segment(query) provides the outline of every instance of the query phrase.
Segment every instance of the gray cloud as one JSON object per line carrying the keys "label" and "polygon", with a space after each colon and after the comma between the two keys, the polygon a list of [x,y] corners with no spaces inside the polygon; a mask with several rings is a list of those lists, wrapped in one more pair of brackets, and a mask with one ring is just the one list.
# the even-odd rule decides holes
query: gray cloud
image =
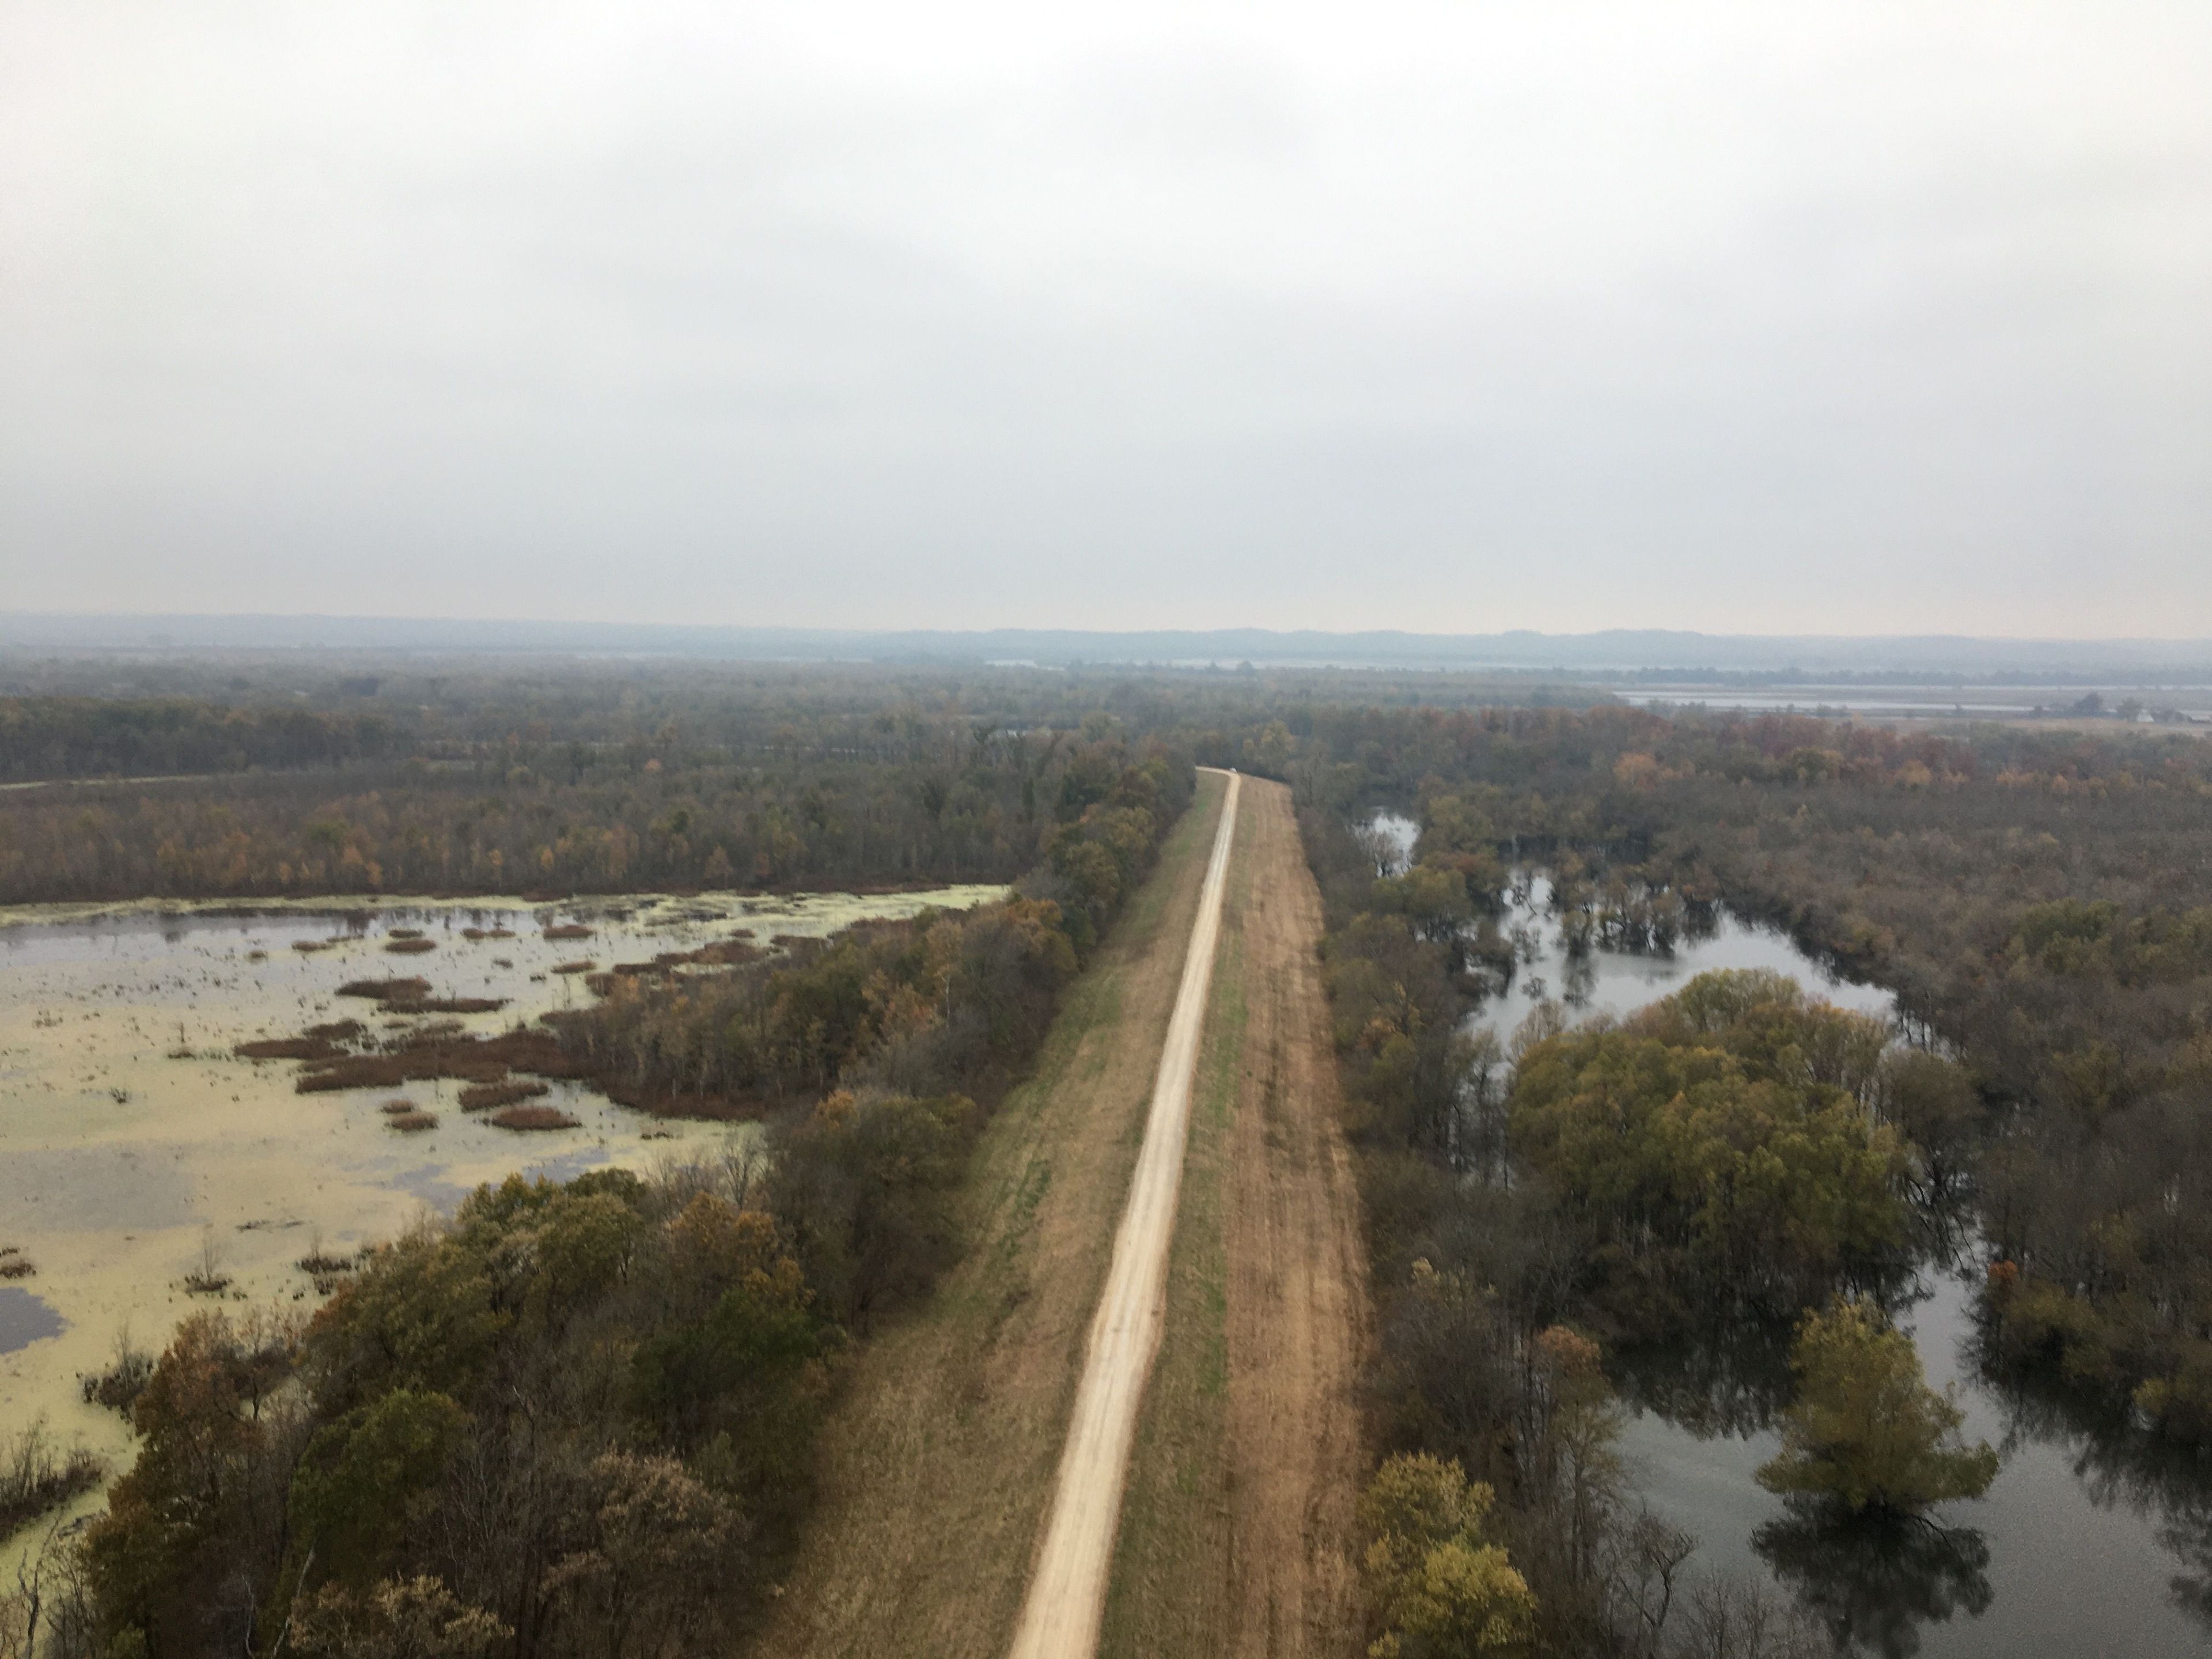
{"label": "gray cloud", "polygon": [[1022,8],[421,5],[308,9],[204,0],[24,0],[0,13],[0,546],[9,608],[325,611],[860,625],[1601,627],[2202,635],[2212,592],[2212,15],[2199,4],[1395,5],[1352,10],[1165,7],[1053,20]]}

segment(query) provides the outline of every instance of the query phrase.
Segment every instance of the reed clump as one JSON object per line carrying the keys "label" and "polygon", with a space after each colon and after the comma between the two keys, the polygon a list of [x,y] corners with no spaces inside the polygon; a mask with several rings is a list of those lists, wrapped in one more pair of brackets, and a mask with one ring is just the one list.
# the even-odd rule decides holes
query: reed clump
{"label": "reed clump", "polygon": [[101,1406],[127,1417],[153,1374],[155,1357],[132,1346],[126,1330],[118,1339],[114,1359],[107,1369],[80,1377],[80,1395],[84,1404]]}
{"label": "reed clump", "polygon": [[474,1085],[461,1089],[459,1098],[463,1109],[471,1111],[495,1109],[545,1096],[550,1093],[550,1086],[544,1082],[508,1079],[496,1082]]}
{"label": "reed clump", "polygon": [[64,1505],[78,1495],[97,1486],[106,1472],[103,1461],[80,1445],[64,1451],[55,1446],[42,1419],[37,1419],[8,1442],[0,1442],[0,1540],[5,1538],[41,1516]]}
{"label": "reed clump", "polygon": [[522,1132],[565,1129],[580,1127],[580,1120],[553,1106],[537,1104],[511,1105],[494,1114],[488,1121],[501,1128]]}

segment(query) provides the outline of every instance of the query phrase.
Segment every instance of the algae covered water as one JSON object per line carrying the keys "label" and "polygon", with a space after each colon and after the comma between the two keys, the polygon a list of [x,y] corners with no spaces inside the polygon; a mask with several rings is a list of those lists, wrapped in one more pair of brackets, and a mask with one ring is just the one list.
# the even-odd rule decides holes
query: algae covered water
{"label": "algae covered water", "polygon": [[[632,896],[546,907],[501,899],[439,902],[378,898],[264,908],[36,906],[0,908],[0,1428],[10,1431],[42,1416],[55,1435],[128,1462],[128,1433],[117,1414],[82,1402],[78,1378],[109,1365],[121,1343],[158,1352],[178,1319],[196,1308],[308,1310],[319,1293],[302,1257],[342,1257],[400,1231],[425,1210],[448,1211],[475,1185],[514,1173],[564,1178],[593,1167],[720,1156],[756,1132],[751,1127],[666,1121],[612,1104],[577,1083],[553,1082],[544,1101],[577,1121],[575,1127],[518,1134],[460,1109],[452,1079],[302,1096],[289,1061],[240,1059],[235,1046],[352,1017],[389,1036],[434,1016],[484,1036],[591,1000],[579,963],[603,967],[739,939],[771,951],[778,939],[822,937],[860,920],[969,906],[1004,896],[997,885],[885,894]],[[401,975],[428,981],[432,998],[501,1004],[483,1012],[393,1018],[337,992],[349,981]],[[396,1133],[385,1104],[402,1094],[436,1122],[416,1133]]]}

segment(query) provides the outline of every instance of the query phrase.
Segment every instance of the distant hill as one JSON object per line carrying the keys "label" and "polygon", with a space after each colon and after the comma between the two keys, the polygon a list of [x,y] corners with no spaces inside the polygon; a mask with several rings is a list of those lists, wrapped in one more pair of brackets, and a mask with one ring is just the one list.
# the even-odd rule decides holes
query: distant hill
{"label": "distant hill", "polygon": [[1701,673],[1790,678],[1875,675],[2203,682],[2212,676],[2212,640],[2007,640],[1948,635],[1734,635],[1662,630],[1613,630],[1566,635],[1519,630],[1483,635],[1217,629],[1114,632],[1061,629],[864,631],[755,627],[297,616],[118,616],[0,613],[0,653],[152,653],[319,648],[352,651],[646,655],[734,659],[976,663],[1304,665],[1408,669],[1512,669],[1586,676],[1688,677]]}

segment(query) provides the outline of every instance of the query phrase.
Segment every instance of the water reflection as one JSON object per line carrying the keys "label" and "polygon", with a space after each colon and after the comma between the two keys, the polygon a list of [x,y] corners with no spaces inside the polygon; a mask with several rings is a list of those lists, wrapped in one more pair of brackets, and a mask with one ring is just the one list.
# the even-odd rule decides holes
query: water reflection
{"label": "water reflection", "polygon": [[1959,1613],[1978,1620],[1993,1603],[1990,1544],[1978,1529],[1940,1526],[1924,1519],[1852,1515],[1825,1504],[1793,1499],[1783,1516],[1761,1525],[1753,1535],[1753,1547],[1777,1578],[1828,1632],[1839,1653],[1864,1652],[1891,1659],[1911,1659],[1921,1652],[1923,1626],[1948,1622]]}
{"label": "water reflection", "polygon": [[2212,1638],[2212,1452],[2177,1443],[2148,1431],[2132,1413],[2115,1409],[2106,1399],[2076,1393],[2042,1375],[2011,1372],[1995,1364],[1977,1340],[1968,1344],[1969,1355],[1995,1386],[2006,1408],[2005,1446],[2037,1445],[2062,1451],[2078,1486],[2098,1509],[2144,1519],[2182,1570],[2171,1575],[2167,1588],[2170,1605],[2195,1621]]}
{"label": "water reflection", "polygon": [[19,1285],[0,1285],[0,1353],[10,1352],[28,1346],[31,1343],[59,1334],[66,1327],[59,1314],[40,1297]]}
{"label": "water reflection", "polygon": [[1723,1436],[1741,1438],[1766,1431],[1790,1401],[1793,1385],[1789,1363],[1793,1328],[1789,1321],[1744,1319],[1686,1335],[1677,1341],[1628,1350],[1618,1355],[1614,1379],[1624,1398],[1636,1409],[1654,1413],[1700,1439]]}

